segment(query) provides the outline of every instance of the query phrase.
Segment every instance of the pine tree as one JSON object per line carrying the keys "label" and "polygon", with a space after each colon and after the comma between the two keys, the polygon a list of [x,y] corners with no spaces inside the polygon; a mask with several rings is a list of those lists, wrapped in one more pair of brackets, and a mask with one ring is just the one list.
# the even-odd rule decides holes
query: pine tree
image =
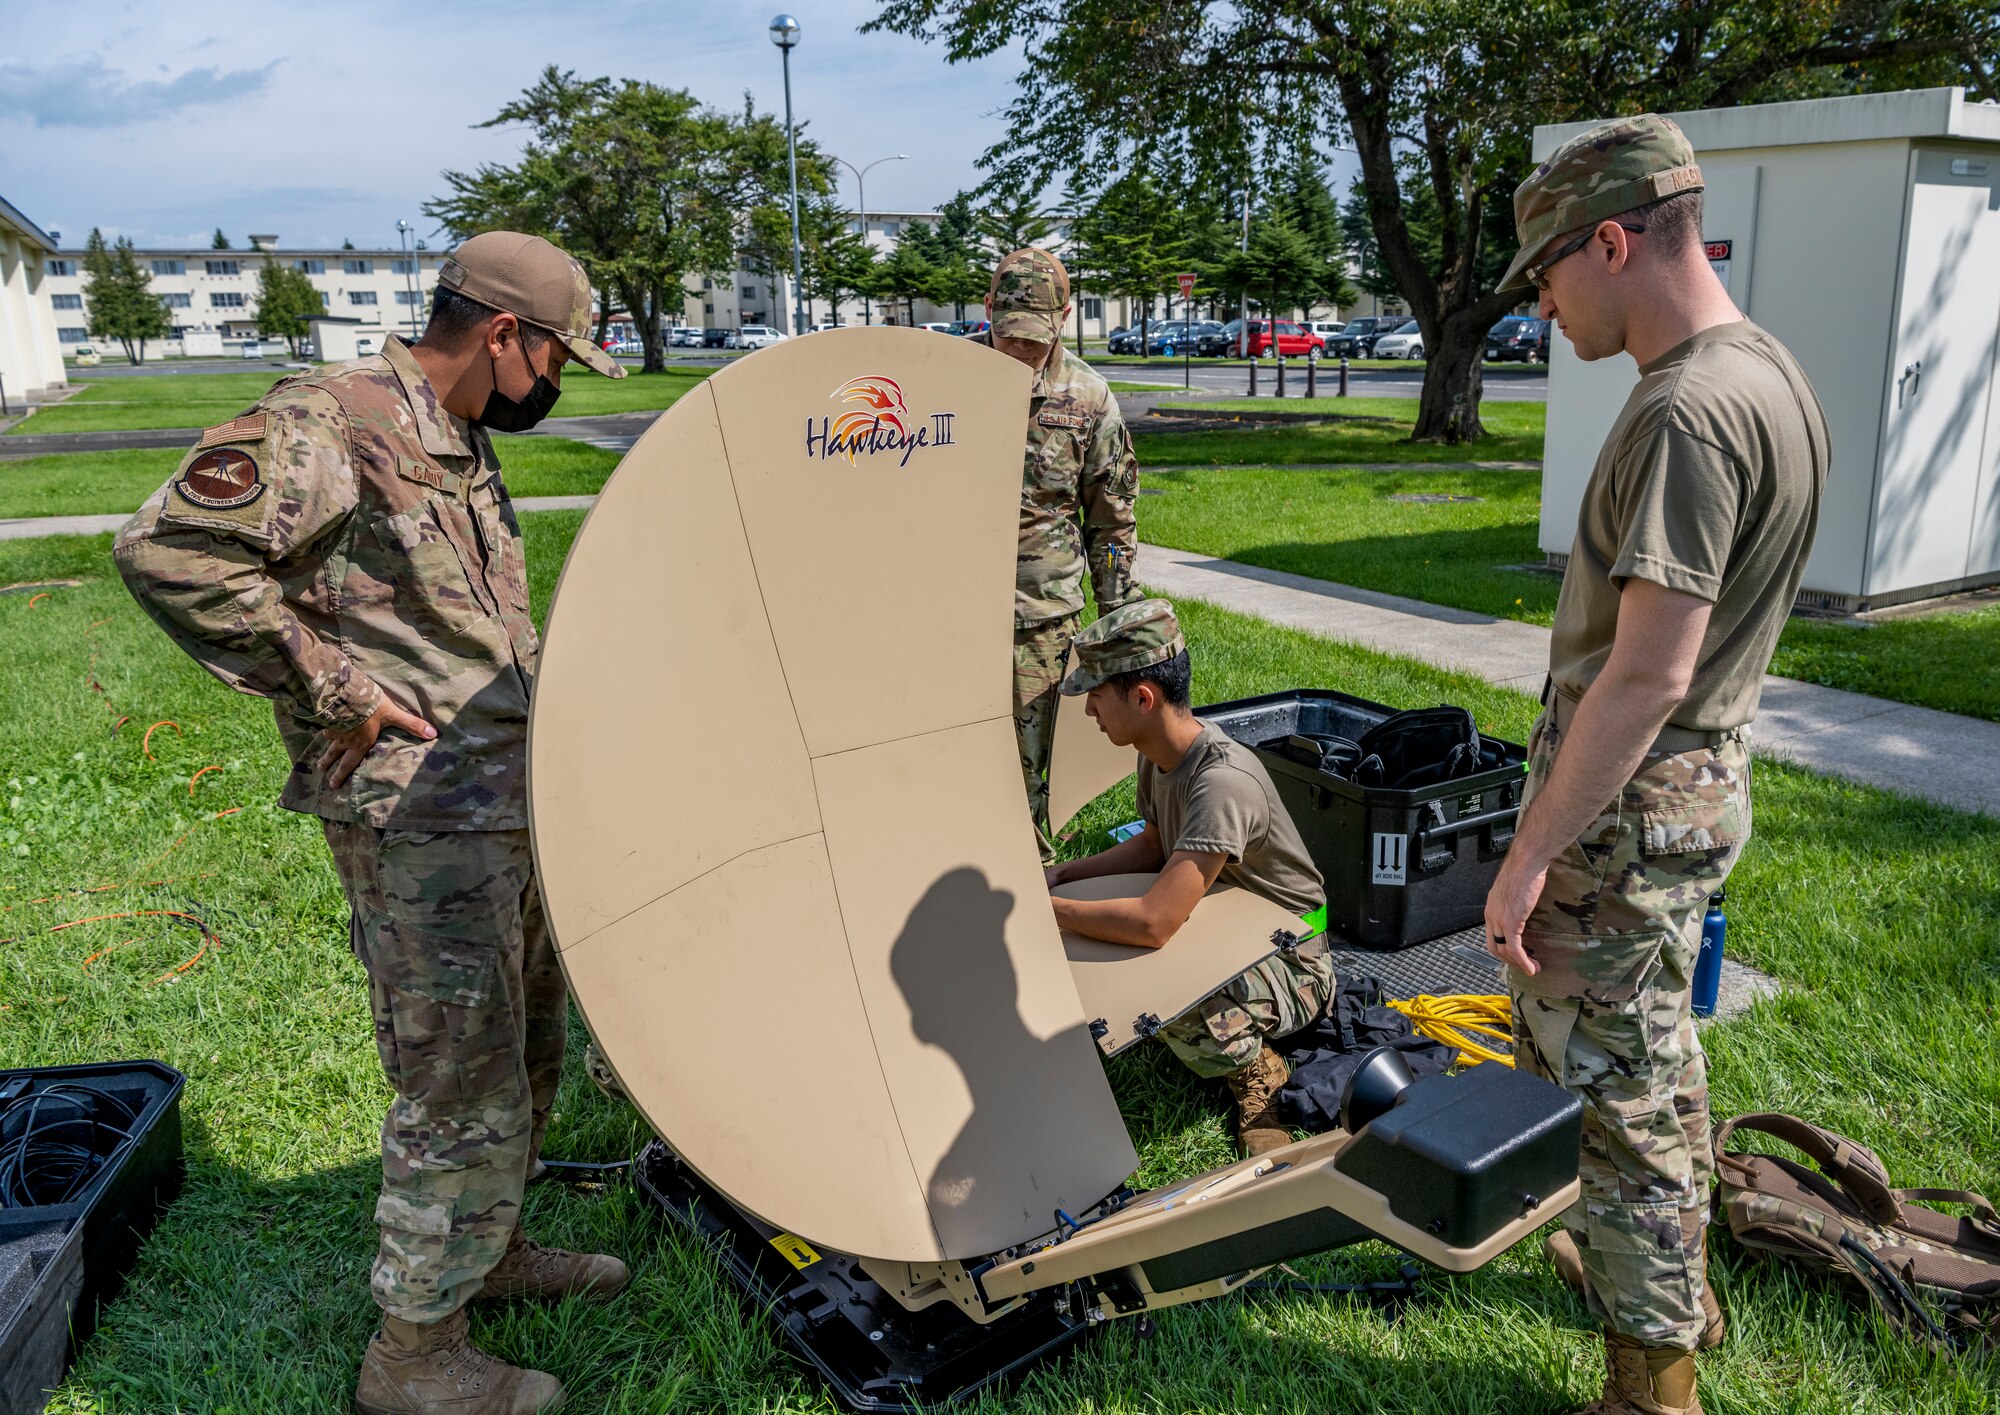
{"label": "pine tree", "polygon": [[93,338],[118,340],[132,365],[142,363],[147,339],[164,338],[172,331],[168,313],[159,298],[151,292],[149,276],[139,268],[130,238],[120,238],[114,247],[107,245],[99,229],[92,228],[84,256],[86,302],[89,308],[88,331]]}
{"label": "pine tree", "polygon": [[231,249],[231,241],[219,226],[214,232],[211,241],[211,248],[217,250],[226,250]]}

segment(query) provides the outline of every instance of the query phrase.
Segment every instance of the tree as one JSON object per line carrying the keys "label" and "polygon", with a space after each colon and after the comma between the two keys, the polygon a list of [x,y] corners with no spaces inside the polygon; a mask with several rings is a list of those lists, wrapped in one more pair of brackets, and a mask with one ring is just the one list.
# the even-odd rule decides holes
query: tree
{"label": "tree", "polygon": [[87,327],[92,338],[118,340],[132,365],[142,363],[147,340],[167,337],[172,329],[166,309],[150,288],[150,277],[139,268],[131,239],[121,237],[113,247],[107,245],[99,229],[93,228],[88,239],[83,262],[87,281],[84,289],[89,312]]}
{"label": "tree", "polygon": [[299,340],[308,336],[310,321],[324,313],[324,304],[305,272],[267,259],[259,271],[257,322],[259,335],[285,338],[291,353],[297,354]]}
{"label": "tree", "polygon": [[356,248],[351,238],[343,238],[340,249],[347,251],[355,250]]}
{"label": "tree", "polygon": [[1189,226],[1183,205],[1164,195],[1150,167],[1137,163],[1071,219],[1072,291],[1079,281],[1103,293],[1140,301],[1142,341],[1150,324],[1151,302],[1174,287],[1174,276],[1187,267]]}
{"label": "tree", "polygon": [[920,223],[906,226],[888,258],[878,261],[874,269],[871,294],[883,301],[901,300],[907,302],[909,324],[915,324],[915,302],[921,298],[936,304],[941,301],[939,273],[924,254],[922,237],[915,234],[923,229]]}
{"label": "tree", "polygon": [[[1189,144],[1199,185],[1223,188],[1264,147],[1349,139],[1358,156],[1376,256],[1419,322],[1428,356],[1415,438],[1455,442],[1478,437],[1484,330],[1518,300],[1492,290],[1493,244],[1512,249],[1506,216],[1514,188],[1533,170],[1528,150],[1536,123],[1961,82],[1975,99],[1995,95],[1990,56],[2000,52],[2000,7],[1991,0],[1817,0],[1785,7],[1744,0],[1638,5],[1571,0],[1535,5],[1496,5],[1484,0],[949,0],[886,0],[866,26],[943,42],[952,62],[1017,48],[1034,59],[1021,71],[1004,138],[982,158],[994,186],[1033,191],[1058,174],[1118,171],[1131,153],[1173,137]],[[1405,205],[1420,188],[1435,202],[1436,249],[1429,252]]]}
{"label": "tree", "polygon": [[[542,234],[580,260],[594,286],[623,305],[638,326],[648,372],[664,368],[663,315],[680,304],[689,274],[725,281],[743,249],[769,252],[770,210],[786,200],[786,145],[783,124],[755,110],[747,94],[740,115],[705,108],[689,93],[632,80],[584,79],[550,65],[536,83],[484,125],[526,124],[529,132],[520,161],[443,174],[450,194],[426,203],[423,210],[461,238],[486,229],[509,228]],[[799,141],[801,199],[830,191],[829,164],[808,141]]]}
{"label": "tree", "polygon": [[231,243],[228,237],[219,226],[214,232],[211,239],[211,248],[217,250],[226,250],[231,249]]}
{"label": "tree", "polygon": [[1044,210],[1033,196],[1020,194],[1029,189],[1016,189],[1016,194],[1010,197],[995,196],[979,209],[975,218],[978,231],[987,243],[995,258],[1040,242],[1056,227],[1051,213]]}

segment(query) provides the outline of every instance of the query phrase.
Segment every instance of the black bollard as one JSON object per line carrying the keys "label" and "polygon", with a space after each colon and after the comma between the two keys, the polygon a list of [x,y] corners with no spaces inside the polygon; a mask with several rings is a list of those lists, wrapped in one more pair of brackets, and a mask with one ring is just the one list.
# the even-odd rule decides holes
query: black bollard
{"label": "black bollard", "polygon": [[1309,357],[1308,362],[1308,372],[1306,396],[1308,400],[1314,399],[1316,395],[1316,372],[1318,359]]}
{"label": "black bollard", "polygon": [[1274,396],[1280,399],[1286,397],[1285,388],[1286,362],[1281,355],[1277,359],[1277,365],[1276,384]]}
{"label": "black bollard", "polygon": [[1338,381],[1338,396],[1342,398],[1349,396],[1348,388],[1349,382],[1349,360],[1346,356],[1342,356],[1339,362]]}
{"label": "black bollard", "polygon": [[1258,396],[1258,361],[1253,357],[1249,362],[1248,396],[1254,398]]}

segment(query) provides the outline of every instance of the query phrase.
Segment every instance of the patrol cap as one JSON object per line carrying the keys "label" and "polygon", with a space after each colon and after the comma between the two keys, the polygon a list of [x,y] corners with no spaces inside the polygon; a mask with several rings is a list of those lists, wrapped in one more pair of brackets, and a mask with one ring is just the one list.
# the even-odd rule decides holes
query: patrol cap
{"label": "patrol cap", "polygon": [[1061,318],[1070,301],[1070,283],[1066,270],[1056,256],[1038,247],[1024,247],[1004,256],[995,269],[989,293],[992,306],[993,331],[996,336],[1024,339],[1047,344],[1061,340]]}
{"label": "patrol cap", "polygon": [[1651,202],[1705,186],[1691,146],[1679,126],[1665,116],[1648,113],[1598,124],[1564,144],[1515,190],[1513,202],[1520,249],[1497,288],[1500,292],[1532,286],[1526,271],[1544,258],[1563,237]]}
{"label": "patrol cap", "polygon": [[1060,685],[1062,695],[1079,696],[1116,676],[1170,660],[1185,650],[1186,644],[1170,602],[1155,598],[1130,603],[1108,612],[1076,635],[1072,641],[1073,666]]}
{"label": "patrol cap", "polygon": [[545,330],[561,341],[573,357],[599,373],[614,378],[625,378],[627,370],[591,339],[591,292],[588,278],[580,263],[544,238],[519,232],[491,231],[474,236],[457,246],[440,267],[439,285]]}

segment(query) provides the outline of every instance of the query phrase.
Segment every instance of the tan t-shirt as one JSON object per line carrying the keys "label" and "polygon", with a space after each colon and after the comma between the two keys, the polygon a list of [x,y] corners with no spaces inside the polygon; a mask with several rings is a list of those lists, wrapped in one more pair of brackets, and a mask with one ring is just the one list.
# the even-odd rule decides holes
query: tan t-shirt
{"label": "tan t-shirt", "polygon": [[1551,677],[1565,695],[1579,699],[1603,668],[1612,646],[1623,582],[1632,576],[1704,599],[1714,605],[1689,692],[1670,720],[1686,729],[1719,730],[1745,725],[1755,718],[1763,678],[1794,599],[1812,542],[1829,461],[1829,434],[1820,404],[1796,360],[1777,340],[1747,320],[1705,329],[1639,369],[1641,375],[1604,444],[1583,497],[1576,537],[1557,606],[1551,642]]}
{"label": "tan t-shirt", "polygon": [[1309,856],[1294,822],[1279,800],[1267,771],[1251,750],[1234,741],[1212,723],[1203,723],[1200,735],[1174,770],[1163,772],[1142,755],[1137,768],[1137,805],[1143,819],[1159,834],[1165,854],[1183,851],[1227,856],[1218,880],[1246,889],[1301,915],[1318,909],[1325,899],[1324,882]]}

